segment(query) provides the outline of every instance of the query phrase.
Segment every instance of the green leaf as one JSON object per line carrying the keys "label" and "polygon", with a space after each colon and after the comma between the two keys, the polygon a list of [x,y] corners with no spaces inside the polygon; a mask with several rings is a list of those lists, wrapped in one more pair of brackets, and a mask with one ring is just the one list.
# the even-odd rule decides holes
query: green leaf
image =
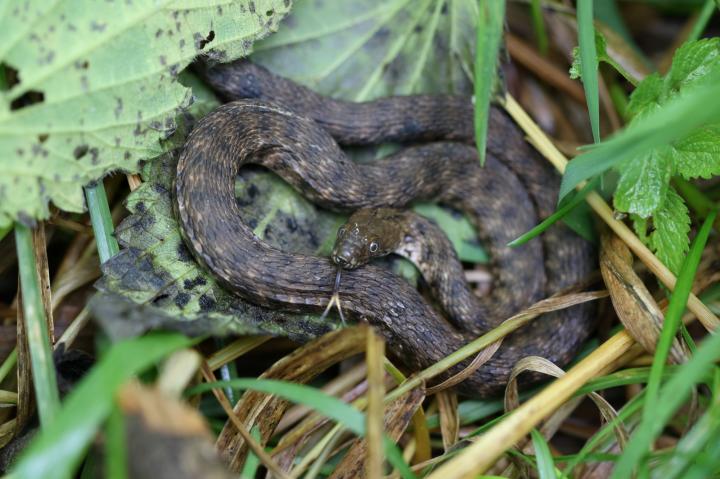
{"label": "green leaf", "polygon": [[[229,334],[264,334],[288,336],[297,340],[307,340],[329,331],[334,323],[327,319],[321,321],[318,316],[298,315],[267,310],[247,303],[224,289],[195,261],[183,242],[173,208],[172,186],[175,175],[176,156],[173,152],[145,165],[142,172],[144,183],[127,198],[127,207],[131,214],[116,227],[116,235],[123,249],[115,256],[102,265],[104,275],[96,285],[102,292],[118,294],[135,303],[152,309],[142,316],[157,316],[152,311],[158,308],[164,327],[169,327],[168,318],[176,318],[178,329],[222,335]],[[335,237],[338,223],[336,215],[318,210],[308,201],[294,193],[290,186],[271,173],[248,170],[241,172],[236,184],[239,205],[249,224],[268,242],[284,250],[315,254],[322,246],[326,237]]]}
{"label": "green leaf", "polygon": [[348,100],[359,101],[395,94],[430,93],[471,93],[479,3],[475,0],[364,0],[348,1],[298,0],[279,31],[254,46],[253,60],[265,66],[275,73],[292,79],[321,93]]}
{"label": "green leaf", "polygon": [[554,479],[558,477],[555,470],[553,458],[548,445],[545,439],[534,427],[531,431],[531,435],[537,463],[538,476],[542,479]]}
{"label": "green leaf", "polygon": [[694,278],[717,212],[713,211],[705,221],[696,238],[689,253],[682,263],[677,282],[670,298],[661,333],[654,356],[646,391],[646,403],[643,412],[643,423],[652,421],[657,411],[659,398],[658,394],[662,377],[672,344],[682,323],[682,317],[686,309],[686,303],[691,292]]}
{"label": "green leaf", "polygon": [[[645,154],[654,148],[672,143],[685,137],[697,128],[709,124],[720,123],[720,81],[710,82],[702,87],[694,88],[680,96],[673,98],[661,107],[653,110],[643,117],[643,122],[635,121],[629,126],[611,138],[595,146],[569,163],[562,180],[560,191],[560,198],[564,197],[582,181],[599,174],[610,168],[636,157]],[[720,75],[716,75],[715,79],[720,80]]]}
{"label": "green leaf", "polygon": [[672,66],[665,79],[663,87],[663,95],[667,97],[676,94],[682,90],[708,80],[712,77],[711,73],[720,70],[720,38],[715,37],[692,42],[688,42],[679,47],[673,57]]}
{"label": "green leaf", "polygon": [[720,123],[700,128],[689,135],[673,144],[673,157],[677,173],[687,179],[700,177],[708,179],[715,175],[720,174]]}
{"label": "green leaf", "polygon": [[129,5],[124,2],[83,2],[57,0],[38,2],[7,1],[0,22],[0,63],[16,71],[20,82],[0,94],[0,167],[4,173],[0,178],[0,228],[19,218],[27,223],[36,218],[48,218],[50,201],[63,210],[77,212],[84,209],[82,186],[114,170],[137,171],[140,160],[154,157],[162,152],[160,141],[174,129],[176,114],[190,102],[190,91],[176,81],[179,72],[200,52],[215,58],[232,59],[248,53],[253,41],[275,29],[290,4],[283,0],[254,0],[254,12],[247,8],[248,2],[217,0],[211,2],[138,0]]}
{"label": "green leaf", "polygon": [[474,67],[475,75],[474,92],[475,104],[474,117],[476,144],[480,159],[480,163],[484,164],[486,151],[489,113],[491,98],[496,85],[498,58],[500,48],[505,17],[505,0],[490,2],[481,2],[477,30],[476,57]]}
{"label": "green leaf", "polygon": [[614,206],[620,211],[632,213],[645,218],[649,217],[659,206],[664,201],[672,173],[672,161],[667,148],[656,148],[646,154],[628,161],[619,168],[621,174],[614,197]]}
{"label": "green leaf", "polygon": [[146,336],[114,345],[67,397],[59,413],[48,427],[42,429],[23,452],[12,471],[12,477],[17,479],[52,478],[64,479],[71,476],[79,464],[90,443],[97,432],[102,422],[110,413],[116,391],[124,382],[161,359],[171,352],[190,345],[190,341],[182,335],[166,333],[154,333]]}
{"label": "green leaf", "polygon": [[595,29],[593,23],[593,0],[578,0],[577,5],[577,15],[579,50],[581,61],[580,68],[582,72],[582,79],[588,110],[593,138],[596,143],[600,141],[599,120],[598,56],[596,45],[596,40]]}
{"label": "green leaf", "polygon": [[[708,335],[688,362],[678,367],[677,371],[661,388],[652,417],[642,421],[634,433],[616,464],[613,472],[612,479],[631,477],[633,471],[642,461],[647,454],[653,442],[670,420],[679,407],[686,401],[695,385],[715,366],[715,362],[720,358],[720,335]],[[685,308],[685,302],[691,286],[692,268],[684,266],[683,271],[691,271],[684,283],[687,288],[684,292],[676,290],[678,307]],[[678,281],[678,285],[684,284]]]}
{"label": "green leaf", "polygon": [[690,221],[689,212],[682,198],[671,187],[667,192],[665,200],[658,210],[653,214],[653,223],[654,231],[648,236],[649,245],[663,263],[672,271],[677,274],[689,248],[688,234],[690,230]]}
{"label": "green leaf", "polygon": [[636,116],[648,108],[654,108],[659,106],[663,87],[663,79],[658,73],[654,73],[644,78],[631,94],[629,103],[627,105],[626,114],[630,117]]}
{"label": "green leaf", "polygon": [[[364,414],[341,400],[327,394],[310,386],[283,381],[266,379],[250,379],[240,378],[231,380],[200,384],[187,390],[187,394],[191,395],[212,390],[213,388],[228,387],[236,389],[249,389],[279,396],[287,400],[310,407],[325,416],[336,421],[360,437],[364,437],[366,431]],[[390,463],[398,468],[403,478],[415,478],[414,474],[410,469],[396,446],[386,435],[383,441],[386,455]]]}
{"label": "green leaf", "polygon": [[458,256],[461,261],[475,263],[488,263],[489,257],[478,242],[478,237],[477,232],[467,218],[463,215],[449,213],[448,211],[434,204],[422,202],[414,205],[413,210],[417,213],[436,222],[441,229],[445,232],[452,243]]}

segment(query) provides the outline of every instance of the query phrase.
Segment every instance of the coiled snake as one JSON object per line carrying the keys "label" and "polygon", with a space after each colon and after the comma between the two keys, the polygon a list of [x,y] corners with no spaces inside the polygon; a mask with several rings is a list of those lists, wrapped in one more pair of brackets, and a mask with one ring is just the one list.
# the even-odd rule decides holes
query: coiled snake
{"label": "coiled snake", "polygon": [[[176,182],[177,208],[185,242],[221,283],[242,298],[262,306],[296,312],[322,312],[332,294],[337,269],[328,258],[285,253],[257,238],[241,218],[234,194],[234,180],[241,166],[252,163],[269,168],[320,207],[345,211],[374,206],[402,207],[417,199],[432,199],[467,213],[492,257],[493,291],[487,298],[475,299],[460,276],[454,275],[448,286],[454,309],[452,326],[406,282],[385,269],[370,265],[343,273],[340,295],[344,312],[352,319],[368,321],[385,336],[390,353],[413,369],[426,368],[522,308],[584,278],[592,270],[591,247],[563,225],[552,227],[542,238],[515,249],[505,245],[553,211],[559,179],[554,170],[525,141],[517,127],[498,108],[491,111],[486,165],[481,168],[473,146],[473,107],[469,97],[428,95],[390,97],[364,103],[351,103],[328,99],[245,60],[202,71],[207,82],[229,102],[200,120],[188,138],[178,163]],[[570,360],[591,329],[591,310],[586,304],[544,315],[509,336],[495,356],[461,384],[459,390],[478,397],[495,393],[505,384],[514,362],[527,355],[540,355],[562,366]],[[361,165],[349,160],[337,144],[438,141],[409,147],[381,160]],[[421,256],[420,261],[440,260],[434,268],[444,268],[441,253]],[[467,361],[448,371],[448,375],[461,370]]]}

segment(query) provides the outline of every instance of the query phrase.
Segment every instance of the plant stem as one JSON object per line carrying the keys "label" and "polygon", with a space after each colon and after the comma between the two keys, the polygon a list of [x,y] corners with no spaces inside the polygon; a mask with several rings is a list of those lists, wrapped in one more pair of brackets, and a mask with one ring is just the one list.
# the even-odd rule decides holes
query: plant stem
{"label": "plant stem", "polygon": [[50,341],[45,314],[40,292],[35,256],[32,241],[32,233],[28,227],[18,223],[15,226],[15,236],[22,294],[23,317],[30,354],[34,387],[40,421],[43,426],[47,426],[53,419],[60,407],[60,403]]}
{"label": "plant stem", "polygon": [[96,241],[98,253],[101,264],[106,261],[119,252],[119,246],[115,237],[112,219],[103,183],[99,181],[91,185],[85,186],[85,194],[92,225]]}

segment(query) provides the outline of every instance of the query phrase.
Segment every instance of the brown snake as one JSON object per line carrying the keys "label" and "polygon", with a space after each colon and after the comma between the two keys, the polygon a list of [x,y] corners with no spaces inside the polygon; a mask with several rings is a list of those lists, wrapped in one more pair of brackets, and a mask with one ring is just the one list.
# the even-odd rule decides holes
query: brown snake
{"label": "brown snake", "polygon": [[[364,103],[349,103],[326,98],[251,63],[242,61],[202,71],[208,84],[230,101],[200,120],[188,138],[178,164],[176,181],[177,209],[184,238],[195,255],[228,288],[243,299],[262,306],[296,312],[322,312],[333,291],[336,268],[328,258],[281,252],[256,237],[240,215],[234,192],[234,180],[243,164],[259,164],[273,171],[319,206],[341,211],[380,206],[402,207],[415,200],[427,198],[466,212],[492,257],[493,291],[487,298],[475,299],[459,273],[447,270],[452,326],[405,281],[386,270],[372,265],[344,272],[340,292],[343,310],[351,319],[368,321],[386,337],[389,352],[413,370],[427,367],[530,304],[583,279],[592,269],[591,246],[560,224],[522,247],[511,249],[505,245],[554,211],[559,178],[553,169],[524,140],[519,130],[498,108],[491,109],[487,162],[481,168],[473,146],[473,108],[470,98],[446,95],[390,97]],[[527,355],[540,355],[562,366],[571,359],[592,328],[591,307],[582,305],[544,315],[509,336],[494,357],[458,386],[461,392],[481,397],[495,393],[505,384],[515,361]],[[337,145],[446,140],[407,148],[382,160],[360,165],[351,161]],[[444,268],[442,253],[430,250],[418,256],[423,263],[437,261],[435,268]],[[467,360],[446,373],[454,374],[468,364]]]}

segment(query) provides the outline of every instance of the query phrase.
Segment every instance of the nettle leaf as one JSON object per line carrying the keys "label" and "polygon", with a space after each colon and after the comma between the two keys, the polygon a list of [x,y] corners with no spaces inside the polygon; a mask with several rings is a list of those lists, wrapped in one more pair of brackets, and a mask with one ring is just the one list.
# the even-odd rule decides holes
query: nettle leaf
{"label": "nettle leaf", "polygon": [[665,200],[655,212],[652,218],[652,231],[648,231],[648,221],[637,217],[634,226],[639,235],[657,255],[660,260],[677,275],[689,249],[689,241],[690,221],[689,212],[683,200],[673,188],[669,188],[665,196]]}
{"label": "nettle leaf", "polygon": [[[720,173],[720,124],[711,124],[699,128],[666,146],[658,147],[621,165],[618,169],[621,175],[614,199],[615,207],[619,210],[631,213],[635,228],[641,240],[657,253],[658,258],[677,274],[689,244],[688,234],[690,221],[688,211],[682,199],[669,185],[672,174],[678,174],[686,178],[707,178]],[[641,125],[647,115],[656,111],[669,101],[711,81],[716,81],[720,76],[720,39],[712,38],[684,44],[675,53],[671,69],[664,78],[657,74],[653,74],[640,83],[632,95],[627,110],[628,114],[633,117],[628,129]]]}
{"label": "nettle leaf", "polygon": [[711,73],[720,69],[720,38],[715,37],[686,43],[677,49],[674,55],[671,68],[665,78],[663,96],[666,97],[676,94],[689,86],[706,80],[711,77]]}
{"label": "nettle leaf", "polygon": [[175,116],[190,103],[190,91],[176,81],[179,72],[198,54],[205,53],[217,59],[233,59],[248,53],[253,41],[273,31],[289,8],[289,0],[268,0],[162,1],[138,0],[129,5],[124,2],[80,2],[72,1],[22,2],[18,0],[6,2],[0,21],[0,66],[10,88],[0,92],[0,166],[4,174],[0,177],[0,228],[17,219],[31,224],[35,218],[48,218],[50,201],[63,210],[78,212],[84,209],[82,186],[114,170],[137,171],[140,160],[157,156],[163,151],[159,142],[175,129]]}
{"label": "nettle leaf", "polygon": [[620,169],[621,175],[614,195],[614,206],[620,211],[632,213],[644,218],[648,217],[663,203],[669,184],[673,169],[669,148],[657,148],[642,156],[626,163]]}
{"label": "nettle leaf", "polygon": [[[579,47],[574,47],[572,51],[572,63],[568,73],[571,79],[582,79],[582,60]],[[607,53],[607,45],[606,40],[603,34],[596,30],[595,33],[595,37],[596,53],[598,62],[604,61],[612,63],[612,62]]]}
{"label": "nettle leaf", "polygon": [[677,142],[673,145],[673,157],[677,173],[686,178],[709,178],[720,173],[720,125],[710,125],[694,132],[690,135],[682,140]]}
{"label": "nettle leaf", "polygon": [[659,106],[663,88],[663,78],[657,73],[650,74],[641,82],[638,85],[632,93],[630,99],[626,108],[626,112],[629,117],[633,117],[645,111]]}

